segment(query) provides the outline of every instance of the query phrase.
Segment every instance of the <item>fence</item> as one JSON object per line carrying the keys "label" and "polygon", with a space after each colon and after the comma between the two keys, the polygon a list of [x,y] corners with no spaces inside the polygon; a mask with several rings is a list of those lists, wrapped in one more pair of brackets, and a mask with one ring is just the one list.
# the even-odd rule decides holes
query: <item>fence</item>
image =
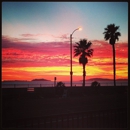
{"label": "fence", "polygon": [[121,108],[119,109],[104,110],[96,111],[83,112],[73,113],[69,113],[57,115],[53,115],[41,117],[36,117],[23,119],[11,120],[3,120],[3,124],[2,124],[4,128],[127,128],[127,109],[125,108]]}

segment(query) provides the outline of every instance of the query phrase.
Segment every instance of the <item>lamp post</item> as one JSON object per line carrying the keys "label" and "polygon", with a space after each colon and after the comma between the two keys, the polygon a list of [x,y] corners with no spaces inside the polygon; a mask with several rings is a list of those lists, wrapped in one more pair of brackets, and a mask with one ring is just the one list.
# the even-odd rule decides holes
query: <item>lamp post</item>
{"label": "lamp post", "polygon": [[73,73],[72,68],[72,36],[74,32],[78,30],[82,30],[82,28],[80,27],[76,29],[70,34],[70,82],[71,80],[70,85],[72,88],[72,77]]}

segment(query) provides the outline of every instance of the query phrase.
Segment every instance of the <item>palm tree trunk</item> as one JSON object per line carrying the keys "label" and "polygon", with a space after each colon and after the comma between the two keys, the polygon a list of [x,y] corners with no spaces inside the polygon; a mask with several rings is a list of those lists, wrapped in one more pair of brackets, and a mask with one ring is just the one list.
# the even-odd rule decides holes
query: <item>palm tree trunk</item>
{"label": "palm tree trunk", "polygon": [[116,86],[116,69],[115,65],[116,67],[115,56],[115,48],[114,44],[112,45],[113,51],[113,70],[114,82],[114,86]]}
{"label": "palm tree trunk", "polygon": [[85,71],[85,65],[83,63],[83,87],[85,87],[85,74],[86,76]]}

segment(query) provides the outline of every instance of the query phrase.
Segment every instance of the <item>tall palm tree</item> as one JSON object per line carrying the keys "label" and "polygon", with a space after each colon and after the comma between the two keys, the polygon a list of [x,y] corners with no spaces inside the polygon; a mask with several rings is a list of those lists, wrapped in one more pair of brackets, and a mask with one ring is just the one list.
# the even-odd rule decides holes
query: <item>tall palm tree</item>
{"label": "tall palm tree", "polygon": [[78,41],[74,47],[74,57],[77,56],[79,56],[79,63],[83,65],[83,87],[85,87],[85,77],[86,75],[85,66],[88,62],[88,57],[91,57],[93,54],[93,49],[90,49],[90,48],[92,44],[90,41],[88,43],[86,39],[81,39],[79,42]]}
{"label": "tall palm tree", "polygon": [[118,42],[119,38],[118,37],[122,35],[120,34],[122,33],[118,32],[119,26],[115,26],[115,24],[109,24],[109,26],[108,24],[106,28],[103,29],[105,30],[103,34],[104,34],[104,38],[105,40],[109,40],[109,42],[112,46],[113,52],[113,70],[114,82],[114,86],[116,86],[116,79],[115,81],[116,77],[116,71],[115,64],[116,66],[115,57],[115,47],[116,39]]}

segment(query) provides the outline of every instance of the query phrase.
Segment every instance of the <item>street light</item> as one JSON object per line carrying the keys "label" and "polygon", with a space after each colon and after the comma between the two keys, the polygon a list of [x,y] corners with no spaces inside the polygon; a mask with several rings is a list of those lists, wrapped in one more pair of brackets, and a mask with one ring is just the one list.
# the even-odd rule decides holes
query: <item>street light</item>
{"label": "street light", "polygon": [[80,27],[76,29],[70,34],[70,82],[71,80],[70,85],[72,88],[72,77],[73,73],[72,68],[72,36],[74,32],[78,30],[82,30],[82,28]]}

